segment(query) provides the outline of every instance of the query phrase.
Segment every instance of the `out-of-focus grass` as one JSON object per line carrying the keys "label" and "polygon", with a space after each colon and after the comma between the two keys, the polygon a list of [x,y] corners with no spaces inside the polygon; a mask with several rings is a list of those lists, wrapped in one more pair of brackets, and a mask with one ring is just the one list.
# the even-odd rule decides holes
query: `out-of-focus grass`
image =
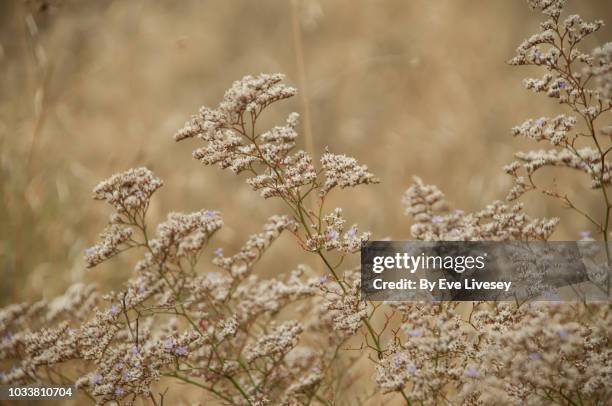
{"label": "out-of-focus grass", "polygon": [[[151,210],[152,220],[159,220],[170,210],[188,211],[205,207],[221,210],[227,224],[216,243],[228,252],[239,246],[249,233],[257,231],[267,216],[284,209],[277,203],[263,201],[238,178],[190,159],[193,143],[174,144],[170,136],[202,104],[216,104],[232,81],[248,73],[284,71],[292,84],[299,84],[291,6],[297,7],[315,155],[325,147],[357,157],[384,180],[381,185],[353,190],[330,199],[327,207],[343,206],[348,218],[373,231],[376,237],[409,238],[409,221],[402,216],[400,197],[414,174],[439,185],[458,206],[469,211],[506,195],[510,182],[501,169],[514,152],[531,145],[511,138],[509,128],[532,116],[556,114],[556,105],[523,89],[520,82],[530,71],[505,65],[522,39],[536,30],[540,18],[519,1],[396,1],[352,0],[291,2],[264,0],[152,2],[148,1],[72,1],[6,1],[0,4],[0,254],[1,303],[54,295],[76,280],[95,280],[105,286],[117,286],[131,272],[127,263],[117,260],[90,273],[83,272],[82,249],[94,242],[110,211],[101,203],[90,201],[90,191],[97,181],[132,166],[146,165],[166,181]],[[540,216],[562,215],[563,221],[556,238],[572,238],[586,226],[581,219],[541,198],[527,200],[530,213]],[[266,274],[283,273],[305,258],[285,239],[266,258],[260,270]],[[610,15],[608,2],[571,2],[569,8],[589,19]],[[265,122],[273,124],[292,110],[303,110],[299,98],[278,106]],[[595,194],[581,194],[582,204],[595,209],[598,204]],[[609,27],[595,35],[599,43],[611,37]],[[568,183],[577,189],[585,186],[570,178]]]}

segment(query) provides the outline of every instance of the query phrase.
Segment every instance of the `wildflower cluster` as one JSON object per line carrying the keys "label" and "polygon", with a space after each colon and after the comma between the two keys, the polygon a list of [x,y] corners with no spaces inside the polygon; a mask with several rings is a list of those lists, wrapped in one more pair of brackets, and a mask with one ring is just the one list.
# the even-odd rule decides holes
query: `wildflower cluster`
{"label": "wildflower cluster", "polygon": [[[544,295],[550,303],[492,303],[480,302],[462,305],[455,303],[392,303],[393,311],[401,316],[401,328],[393,332],[393,341],[378,364],[375,379],[381,391],[402,393],[407,403],[432,404],[455,402],[463,404],[606,404],[612,395],[609,382],[612,321],[609,303],[555,303],[554,294]],[[602,116],[610,112],[610,45],[606,44],[589,54],[578,51],[577,44],[602,26],[601,20],[590,24],[574,14],[561,21],[564,0],[529,0],[530,5],[541,10],[549,18],[541,25],[542,31],[522,43],[510,63],[514,65],[532,65],[544,67],[547,71],[543,78],[525,80],[526,87],[536,92],[543,92],[569,108],[574,116],[561,115],[529,120],[513,129],[513,134],[551,145],[552,149],[517,153],[517,160],[503,169],[515,180],[507,200],[515,200],[528,191],[537,189],[560,200],[595,225],[607,243],[610,207],[607,190],[610,180],[606,141],[607,129],[597,129]],[[497,201],[474,213],[451,211],[443,193],[436,187],[417,178],[404,195],[405,213],[413,217],[412,236],[420,240],[549,240],[559,219],[533,219],[524,214],[522,204],[510,205]],[[543,189],[535,183],[534,173],[544,167],[566,167],[589,175],[591,188],[601,189],[605,209],[601,220],[575,205],[566,195],[554,190]],[[610,268],[610,256],[603,264],[590,264],[588,272]],[[593,240],[586,231],[581,238]],[[587,131],[578,128],[578,118]],[[529,278],[537,276],[529,270]]]}
{"label": "wildflower cluster", "polygon": [[457,387],[464,381],[476,377],[471,372],[471,359],[475,354],[476,344],[471,338],[471,333],[457,312],[458,302],[448,302],[443,304],[402,304],[397,307],[402,316],[402,328],[397,331],[394,342],[376,368],[376,382],[383,392],[398,391],[405,388],[410,400],[431,404],[441,401],[450,385]]}
{"label": "wildflower cluster", "polygon": [[[284,405],[335,404],[342,379],[332,373],[342,368],[339,353],[344,349],[355,349],[374,366],[370,377],[383,397],[393,393],[409,404],[606,404],[611,397],[612,317],[610,304],[466,303],[375,303],[361,300],[359,272],[342,268],[343,261],[371,237],[346,220],[341,209],[324,207],[331,192],[356,186],[376,184],[379,180],[354,158],[324,150],[318,167],[308,152],[296,150],[298,115],[292,112],[284,124],[261,132],[256,123],[266,108],[297,93],[280,74],[263,74],[236,80],[216,108],[203,107],[173,137],[178,141],[197,138],[204,143],[192,152],[197,161],[248,175],[246,183],[263,197],[279,199],[286,204],[287,214],[271,216],[261,232],[250,236],[238,252],[226,256],[222,248],[208,249],[224,223],[218,210],[201,210],[191,213],[171,213],[154,230],[148,226],[147,213],[152,197],[164,183],[146,168],[131,169],[101,182],[94,190],[94,199],[107,202],[114,210],[99,242],[85,251],[85,264],[91,269],[128,250],[139,258],[123,288],[100,295],[94,287],[77,283],[55,300],[11,305],[0,310],[0,384],[76,384],[80,391],[97,403],[163,405],[171,381],[197,389],[198,399],[233,405]],[[526,87],[557,99],[573,113],[526,121],[512,133],[552,145],[552,149],[517,154],[517,161],[504,168],[515,180],[509,201],[536,187],[533,174],[545,166],[562,166],[586,173],[605,199],[604,219],[599,221],[558,192],[544,189],[592,221],[607,242],[610,208],[606,187],[611,183],[603,137],[609,129],[599,127],[600,118],[610,111],[611,48],[609,43],[585,55],[576,45],[601,27],[601,22],[589,23],[574,15],[561,20],[563,0],[529,0],[547,16],[540,33],[523,42],[511,64],[543,66],[547,71],[545,77],[526,80]],[[559,219],[534,219],[524,214],[523,205],[496,201],[473,213],[451,209],[440,189],[416,178],[403,197],[406,213],[413,218],[412,237],[421,241],[550,240]],[[316,257],[326,269],[323,277],[305,265],[265,280],[256,275],[259,260],[283,233],[289,233],[300,248]],[[593,265],[605,276],[610,265],[609,261]],[[203,257],[212,257],[212,264],[203,264]],[[579,127],[579,119],[586,125],[586,134]]]}
{"label": "wildflower cluster", "polygon": [[[59,371],[65,362],[82,361],[76,386],[98,403],[117,402],[133,403],[138,399],[163,403],[163,394],[157,394],[154,387],[162,380],[175,379],[202,389],[212,398],[231,404],[308,404],[322,388],[330,364],[346,337],[334,341],[328,349],[318,350],[299,344],[306,328],[297,320],[284,320],[281,311],[322,291],[318,278],[304,279],[312,271],[304,265],[280,278],[262,280],[252,271],[261,257],[284,230],[293,234],[300,246],[325,258],[324,253],[338,251],[342,257],[359,249],[370,233],[357,234],[357,224],[346,230],[341,208],[322,216],[324,197],[333,190],[379,181],[352,158],[325,152],[320,172],[314,168],[311,156],[302,151],[294,152],[298,114],[291,114],[284,125],[257,135],[254,122],[266,106],[295,94],[295,90],[281,83],[282,75],[261,75],[255,78],[248,76],[233,84],[216,110],[204,108],[174,137],[178,140],[197,136],[208,143],[193,153],[202,162],[253,174],[246,182],[265,197],[278,197],[287,202],[293,214],[272,216],[261,233],[251,236],[237,253],[226,257],[220,247],[214,251],[212,263],[219,270],[202,272],[199,259],[223,223],[218,211],[202,210],[191,213],[170,213],[153,234],[147,224],[147,213],[152,196],[164,183],[146,168],[131,169],[101,182],[94,190],[94,199],[106,201],[114,210],[99,243],[85,251],[86,266],[92,268],[125,251],[138,250],[142,253],[123,289],[99,296],[79,285],[52,303],[25,304],[4,309],[1,332],[11,339],[3,345],[3,360],[21,360],[2,376],[2,383],[44,382],[40,367],[57,374],[52,382],[65,382]],[[335,283],[335,298],[328,298],[326,305],[338,331],[355,332],[366,316],[364,303],[360,302],[358,280],[353,278],[352,285],[338,279]],[[302,202],[314,190],[320,198],[318,208],[306,208]],[[89,294],[78,296],[75,289],[81,289]],[[352,312],[350,321],[343,317]],[[54,328],[45,327],[52,320]]]}
{"label": "wildflower cluster", "polygon": [[510,303],[471,303],[465,310],[456,302],[440,303],[394,303],[393,305],[402,316],[401,327],[395,332],[394,341],[378,364],[375,377],[377,383],[383,393],[404,390],[409,401],[431,405],[448,400],[451,395],[453,400],[462,404],[479,405],[512,404],[604,404],[611,397],[609,384],[611,345],[609,305],[555,305],[535,303],[518,307]]}
{"label": "wildflower cluster", "polygon": [[[67,383],[60,370],[66,362],[81,361],[76,386],[98,403],[115,401],[132,403],[139,398],[156,402],[162,400],[152,387],[162,379],[174,379],[193,384],[206,391],[211,397],[234,404],[244,404],[292,402],[312,396],[324,376],[304,383],[304,376],[311,376],[310,369],[323,367],[329,354],[297,346],[303,329],[296,320],[287,320],[271,333],[265,328],[284,308],[313,295],[313,285],[303,280],[304,267],[280,279],[262,280],[253,274],[253,268],[269,246],[285,230],[295,231],[297,226],[288,217],[274,216],[264,228],[264,232],[250,237],[239,253],[227,258],[218,253],[213,261],[220,271],[197,272],[200,254],[223,223],[217,211],[205,210],[187,214],[171,212],[166,220],[158,225],[155,235],[150,235],[145,221],[151,195],[162,184],[147,169],[137,169],[114,176],[96,187],[96,197],[102,196],[116,211],[111,217],[110,231],[116,232],[94,248],[96,253],[109,241],[117,241],[111,254],[134,249],[142,249],[142,259],[135,264],[133,276],[126,282],[123,290],[98,296],[94,288],[76,284],[63,296],[52,301],[9,306],[1,311],[2,360],[18,362],[0,376],[2,383]],[[111,256],[99,254],[94,262],[91,248],[85,253],[88,266],[93,267]],[[134,230],[125,241],[119,238],[119,230]],[[43,371],[54,371],[48,376],[41,375]],[[301,362],[299,354],[309,354]]]}
{"label": "wildflower cluster", "polygon": [[117,211],[110,217],[108,228],[100,235],[102,241],[86,251],[85,259],[88,267],[93,267],[137,243],[131,239],[134,227],[142,229],[145,225],[145,217],[150,199],[155,191],[163,185],[162,181],[146,168],[136,168],[115,175],[97,185],[94,190],[94,199],[105,201]]}
{"label": "wildflower cluster", "polygon": [[532,219],[524,213],[522,203],[510,206],[500,201],[496,201],[488,205],[483,209],[474,213],[466,213],[461,210],[448,211],[448,205],[443,194],[435,185],[425,185],[420,178],[415,177],[414,183],[405,193],[403,199],[405,206],[405,212],[415,218],[411,229],[412,235],[415,239],[430,241],[495,241],[518,240],[546,240],[550,237],[559,221],[559,218],[545,219]]}
{"label": "wildflower cluster", "polygon": [[[509,61],[511,65],[542,67],[546,72],[543,77],[526,79],[525,86],[536,93],[543,93],[568,109],[571,115],[562,114],[552,118],[543,117],[529,120],[512,129],[513,134],[549,144],[552,148],[516,153],[517,160],[504,168],[507,173],[513,177],[514,185],[508,196],[508,200],[515,200],[528,191],[538,190],[561,201],[564,205],[585,217],[607,241],[609,233],[609,217],[612,206],[606,189],[612,181],[611,174],[612,166],[606,158],[612,147],[609,137],[602,137],[610,129],[601,125],[612,109],[610,94],[612,63],[610,56],[612,44],[608,43],[587,54],[579,48],[583,41],[604,26],[602,21],[587,22],[577,15],[572,15],[562,18],[564,0],[534,0],[529,2],[532,8],[541,10],[548,18],[540,25],[541,31],[525,41],[518,47],[516,56]],[[560,167],[583,173],[589,177],[591,188],[600,189],[604,206],[602,220],[598,220],[576,205],[566,192],[541,185],[535,178],[536,172],[545,167]]]}
{"label": "wildflower cluster", "polygon": [[463,389],[464,394],[478,394],[481,399],[490,404],[501,401],[508,403],[537,404],[545,403],[560,404],[579,402],[586,404],[602,404],[610,399],[609,381],[612,364],[611,358],[612,354],[610,327],[612,323],[609,305],[544,305],[532,304],[518,309],[505,305],[492,308],[481,306],[473,315],[473,323],[479,331],[489,331],[478,352],[480,363],[476,364],[481,382],[468,382]]}
{"label": "wildflower cluster", "polygon": [[279,74],[262,74],[256,77],[247,76],[235,82],[225,95],[223,100],[216,109],[204,107],[173,136],[177,141],[197,137],[204,141],[206,145],[193,151],[193,156],[204,164],[211,165],[216,164],[224,169],[228,168],[237,173],[245,171],[252,175],[246,182],[265,198],[278,197],[295,206],[300,205],[305,197],[316,189],[322,197],[336,187],[343,188],[378,182],[365,165],[359,165],[354,158],[335,154],[326,151],[321,158],[322,170],[318,171],[314,166],[312,157],[302,150],[292,153],[295,147],[296,131],[299,115],[291,112],[285,124],[262,133],[256,132],[256,123],[265,108],[273,103],[290,97],[296,94],[296,89],[283,84],[284,75]]}

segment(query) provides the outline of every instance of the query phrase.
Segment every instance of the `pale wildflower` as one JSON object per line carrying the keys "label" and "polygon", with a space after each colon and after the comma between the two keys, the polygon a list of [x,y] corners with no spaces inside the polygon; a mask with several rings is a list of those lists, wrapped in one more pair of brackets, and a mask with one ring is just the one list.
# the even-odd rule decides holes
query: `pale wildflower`
{"label": "pale wildflower", "polygon": [[604,161],[602,169],[602,163],[601,156],[596,149],[589,147],[584,147],[570,151],[566,149],[536,150],[516,153],[515,155],[518,160],[523,162],[522,166],[527,173],[531,175],[540,168],[547,167],[564,167],[577,170],[586,173],[591,179],[591,188],[600,188],[602,184],[610,184],[611,180],[612,165],[609,161]]}
{"label": "pale wildflower", "polygon": [[92,385],[99,385],[102,381],[103,378],[102,377],[100,374],[95,374],[91,377],[91,381]]}
{"label": "pale wildflower", "polygon": [[260,258],[266,250],[280,235],[285,230],[292,232],[297,231],[297,225],[294,220],[287,216],[280,216],[276,215],[269,218],[262,233],[251,235],[239,252],[231,257],[224,257],[221,249],[216,251],[216,258],[213,259],[213,263],[236,276],[244,276],[251,271],[252,267]]}
{"label": "pale wildflower", "polygon": [[302,150],[291,154],[295,146],[298,115],[293,112],[288,118],[284,126],[278,126],[261,134],[254,133],[255,123],[262,110],[274,102],[293,96],[296,90],[282,84],[283,75],[276,74],[270,75],[263,74],[257,77],[248,76],[234,83],[217,109],[202,108],[175,136],[176,141],[197,136],[206,142],[206,146],[195,150],[193,154],[195,158],[208,165],[217,164],[222,168],[228,168],[237,173],[247,170],[255,175],[246,180],[248,184],[265,198],[280,197],[285,201],[297,203],[299,195],[306,189],[318,188],[321,196],[325,195],[336,186],[343,188],[364,184],[377,183],[378,179],[369,173],[366,166],[358,164],[354,158],[325,152],[321,159],[324,172],[324,180],[320,183],[312,158]]}
{"label": "pale wildflower", "polygon": [[347,271],[345,278],[349,284],[349,291],[342,291],[337,283],[323,285],[319,287],[322,291],[324,295],[323,307],[327,313],[326,315],[334,329],[342,335],[348,336],[354,334],[361,326],[362,320],[367,317],[367,307],[365,302],[361,300],[360,293],[361,281],[353,274]]}
{"label": "pale wildflower", "polygon": [[445,210],[447,206],[444,194],[434,185],[427,185],[423,183],[422,179],[418,177],[414,177],[414,183],[405,193],[402,200],[405,208],[405,214],[414,217],[416,221],[430,221],[432,216],[439,211]]}
{"label": "pale wildflower", "polygon": [[299,380],[287,388],[287,394],[290,395],[303,394],[307,394],[313,390],[319,384],[323,381],[324,375],[318,370],[310,370],[308,374],[299,378]]}
{"label": "pale wildflower", "polygon": [[162,258],[166,261],[178,261],[184,258],[190,260],[194,260],[205,246],[213,235],[222,227],[223,223],[222,219],[214,212],[204,210],[188,214],[178,213],[170,213],[165,222],[158,224],[156,238],[150,240],[149,243],[152,248],[151,254],[153,258],[149,258],[149,261],[155,260],[155,263]]}
{"label": "pale wildflower", "polygon": [[595,97],[605,105],[609,106],[612,101],[612,42],[608,42],[602,46],[594,49],[590,56],[592,59],[592,63],[586,65],[584,74],[588,77],[593,77],[595,81],[595,88],[596,90]]}
{"label": "pale wildflower", "polygon": [[125,172],[114,175],[108,179],[99,183],[94,190],[94,199],[99,200],[104,200],[114,207],[119,214],[132,215],[146,208],[153,193],[163,185],[162,181],[156,177],[147,168],[141,167],[142,168],[131,169]]}
{"label": "pale wildflower", "polygon": [[353,187],[362,184],[372,184],[379,183],[379,179],[369,172],[367,166],[358,164],[354,158],[343,155],[333,154],[327,151],[321,157],[321,162],[325,172],[325,182],[321,188],[320,195],[326,195],[332,189],[337,186],[343,189],[347,187]]}
{"label": "pale wildflower", "polygon": [[469,366],[466,371],[466,375],[471,378],[475,378],[479,377],[479,373],[477,368],[473,366]]}
{"label": "pale wildflower", "polygon": [[112,224],[100,235],[102,241],[98,244],[89,248],[85,252],[85,261],[89,269],[103,262],[119,253],[122,249],[122,245],[129,241],[134,231],[130,228]]}
{"label": "pale wildflower", "polygon": [[290,97],[296,94],[296,90],[281,83],[285,76],[281,74],[262,74],[256,77],[246,76],[240,80],[233,83],[232,87],[226,92],[223,100],[216,110],[202,108],[198,115],[194,116],[190,122],[186,123],[184,128],[178,131],[175,136],[176,140],[198,136],[206,140],[214,138],[221,129],[230,128],[235,125],[239,125],[242,117],[245,112],[257,114],[273,102]]}
{"label": "pale wildflower", "polygon": [[175,353],[176,355],[181,356],[186,356],[188,353],[188,351],[186,347],[181,346],[181,347],[176,348]]}
{"label": "pale wildflower", "polygon": [[554,230],[559,220],[555,218],[551,219],[532,219],[523,212],[523,204],[509,206],[499,201],[494,202],[483,209],[473,213],[466,213],[462,211],[448,211],[448,206],[441,191],[437,187],[424,184],[420,178],[415,178],[415,183],[408,189],[404,195],[405,212],[413,217],[414,223],[411,228],[412,235],[419,240],[434,241],[452,240],[457,241],[490,240],[547,240]]}
{"label": "pale wildflower", "polygon": [[218,326],[217,339],[220,341],[224,340],[225,338],[234,336],[237,332],[239,325],[236,319],[232,317],[221,321]]}
{"label": "pale wildflower", "polygon": [[[539,396],[532,388],[548,388],[556,401],[564,402],[563,393],[572,398],[578,393],[591,399],[606,395],[605,377],[611,365],[605,354],[609,354],[609,334],[603,332],[611,321],[605,306],[596,305],[591,310],[598,321],[589,327],[583,313],[586,309],[580,309],[577,315],[574,306],[566,305],[552,306],[524,307],[506,315],[514,318],[513,323],[503,319],[493,323],[493,319],[500,316],[499,311],[508,308],[483,310],[475,319],[477,328],[492,329],[487,338],[487,351],[482,351],[484,363],[491,366],[478,389],[481,393],[481,398],[486,399],[495,393],[504,393],[504,397],[513,403],[531,404],[538,402]],[[513,387],[514,391],[504,391],[509,387]]]}
{"label": "pale wildflower", "polygon": [[542,118],[535,120],[528,120],[519,126],[513,128],[512,131],[515,136],[522,136],[539,141],[545,140],[556,146],[561,144],[567,140],[567,134],[576,124],[576,118],[563,115],[560,115],[552,119],[546,118]]}
{"label": "pale wildflower", "polygon": [[[546,195],[555,197],[571,208],[576,209],[565,193],[549,190],[536,184],[533,174],[543,167],[561,167],[573,169],[587,174],[592,188],[604,188],[611,183],[610,171],[612,167],[606,158],[607,152],[595,138],[597,134],[596,122],[602,115],[611,110],[612,47],[608,44],[593,50],[590,54],[578,49],[584,39],[599,30],[603,25],[602,21],[587,22],[577,15],[570,15],[561,20],[564,1],[556,0],[530,0],[531,7],[541,10],[549,18],[541,24],[541,31],[522,43],[518,48],[516,56],[509,63],[513,65],[532,65],[545,67],[546,72],[541,79],[525,79],[526,88],[556,99],[584,121],[588,130],[587,134],[575,130],[577,123],[576,117],[561,114],[554,118],[544,118],[529,120],[513,129],[513,134],[527,137],[539,141],[548,141],[555,149],[522,152],[515,155],[520,162],[504,169],[513,177],[514,184],[507,198],[513,200],[532,190],[539,190]],[[585,137],[593,139],[593,146],[578,147],[576,141]]]}
{"label": "pale wildflower", "polygon": [[270,357],[275,360],[283,356],[296,346],[298,342],[298,335],[302,332],[302,328],[296,321],[290,321],[282,324],[271,331],[271,333],[261,337],[254,343],[245,350],[245,357],[249,363],[259,358]]}
{"label": "pale wildflower", "polygon": [[[343,253],[353,253],[357,251],[361,248],[362,244],[369,240],[371,233],[367,232],[359,234],[357,225],[353,225],[345,232],[345,227],[346,221],[342,214],[342,209],[336,208],[329,214],[323,217],[324,230],[322,234],[314,233],[306,239],[306,248],[312,251],[324,250],[328,251],[337,250]],[[312,228],[317,228],[314,224]]]}

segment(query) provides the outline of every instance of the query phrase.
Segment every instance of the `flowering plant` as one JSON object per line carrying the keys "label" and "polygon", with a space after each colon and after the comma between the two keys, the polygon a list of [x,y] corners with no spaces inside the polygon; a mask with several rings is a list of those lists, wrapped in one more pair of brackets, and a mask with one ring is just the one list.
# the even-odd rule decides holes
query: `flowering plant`
{"label": "flowering plant", "polygon": [[[324,150],[318,166],[310,153],[296,149],[298,114],[291,113],[284,124],[262,132],[256,127],[261,114],[275,103],[297,94],[279,74],[263,74],[236,80],[216,108],[203,107],[173,137],[178,141],[197,138],[204,143],[192,152],[197,161],[249,176],[245,182],[265,199],[281,199],[288,213],[271,217],[260,233],[250,236],[239,251],[227,257],[219,248],[214,253],[212,270],[200,261],[223,223],[220,212],[205,209],[191,213],[172,213],[152,231],[147,215],[150,202],[164,183],[146,168],[135,168],[115,175],[95,186],[93,198],[107,203],[114,209],[98,243],[85,251],[86,266],[92,268],[127,251],[138,251],[139,259],[123,289],[100,295],[94,287],[77,284],[56,300],[10,305],[0,311],[0,358],[7,367],[0,376],[2,384],[73,383],[95,403],[163,404],[179,382],[193,387],[201,398],[222,404],[277,405],[336,404],[343,401],[349,384],[337,376],[344,363],[361,363],[381,394],[390,394],[406,404],[606,404],[612,397],[612,312],[609,304],[421,303],[381,303],[361,301],[359,273],[341,268],[344,257],[356,253],[371,234],[359,231],[357,224],[348,226],[341,208],[326,208],[327,196],[344,188],[376,184],[379,180],[354,158]],[[597,124],[611,111],[611,45],[607,44],[586,55],[576,46],[603,23],[588,23],[573,15],[561,21],[562,0],[530,0],[530,4],[548,16],[540,33],[521,44],[510,64],[543,66],[548,72],[542,79],[528,79],[525,86],[559,100],[584,122],[587,131],[572,133],[579,120],[567,115],[528,121],[512,132],[552,144],[554,149],[517,154],[518,161],[505,168],[516,182],[508,198],[513,201],[526,191],[538,189],[560,200],[593,223],[607,242],[611,204],[607,193],[610,177],[604,140],[612,134]],[[413,217],[412,236],[420,240],[549,240],[559,219],[534,219],[524,213],[522,204],[509,205],[499,200],[472,214],[450,209],[441,190],[417,178],[404,195],[405,213]],[[533,173],[546,166],[568,167],[588,174],[593,188],[600,189],[606,206],[602,220],[577,207],[564,193],[538,187]],[[257,263],[282,232],[291,234],[299,248],[316,256],[326,270],[323,277],[304,265],[295,265],[296,270],[269,280],[258,277]],[[578,148],[580,140],[593,145]],[[346,354],[358,349],[356,358]]]}

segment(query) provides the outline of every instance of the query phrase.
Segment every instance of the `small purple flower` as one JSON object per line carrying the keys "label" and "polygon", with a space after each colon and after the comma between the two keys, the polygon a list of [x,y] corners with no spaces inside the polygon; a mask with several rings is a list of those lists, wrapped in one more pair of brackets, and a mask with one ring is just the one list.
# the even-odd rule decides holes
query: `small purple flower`
{"label": "small purple flower", "polygon": [[567,84],[563,81],[560,81],[559,84],[559,88],[564,89],[565,89],[566,85]]}
{"label": "small purple flower", "polygon": [[469,366],[466,371],[466,375],[471,378],[475,378],[479,376],[479,373],[477,368],[473,366]]}
{"label": "small purple flower", "polygon": [[432,222],[432,223],[437,224],[439,224],[443,222],[443,218],[440,216],[436,216],[438,215],[434,216],[433,215]]}
{"label": "small purple flower", "polygon": [[164,348],[168,350],[174,348],[174,341],[171,339],[167,339],[164,343]]}
{"label": "small purple flower", "polygon": [[560,338],[565,340],[566,339],[569,337],[569,333],[567,332],[568,331],[563,329],[558,331],[558,334]]}
{"label": "small purple flower", "polygon": [[212,218],[216,216],[216,212],[214,211],[208,210],[203,214],[208,218]]}
{"label": "small purple flower", "polygon": [[322,276],[319,280],[319,281],[321,284],[325,284],[328,280],[328,276]]}
{"label": "small purple flower", "polygon": [[215,251],[215,256],[220,257],[223,255],[223,249],[221,248],[217,248]]}
{"label": "small purple flower", "polygon": [[129,381],[130,379],[130,375],[129,371],[124,371],[122,375],[122,379],[125,381]]}
{"label": "small purple flower", "polygon": [[102,381],[103,377],[99,374],[95,374],[91,379],[91,383],[94,385],[99,385]]}
{"label": "small purple flower", "polygon": [[132,346],[131,353],[134,355],[138,355],[139,353],[139,348],[136,346],[134,346],[133,348]]}
{"label": "small purple flower", "polygon": [[338,233],[334,230],[327,232],[327,238],[330,240],[336,240],[338,237]]}
{"label": "small purple flower", "polygon": [[179,347],[175,350],[175,354],[179,356],[186,356],[188,353],[188,351],[186,347],[182,346],[180,347]]}
{"label": "small purple flower", "polygon": [[586,239],[591,237],[591,232],[587,230],[583,231],[582,230],[579,234],[582,239]]}
{"label": "small purple flower", "polygon": [[545,125],[545,120],[541,118],[540,118],[536,120],[536,123],[538,127],[543,127],[544,123]]}
{"label": "small purple flower", "polygon": [[120,310],[118,306],[117,305],[113,305],[110,310],[110,311],[112,314],[116,314],[119,313]]}
{"label": "small purple flower", "polygon": [[400,354],[396,354],[395,358],[394,359],[394,364],[396,368],[399,368],[401,365],[401,358]]}
{"label": "small purple flower", "polygon": [[96,248],[94,247],[90,247],[85,250],[85,256],[89,257],[94,255],[96,251]]}
{"label": "small purple flower", "polygon": [[421,337],[422,335],[422,331],[418,329],[414,329],[416,330],[412,330],[408,331],[408,335],[411,337]]}
{"label": "small purple flower", "polygon": [[357,234],[356,229],[353,227],[348,230],[347,235],[350,238],[354,238]]}
{"label": "small purple flower", "polygon": [[530,354],[529,357],[532,361],[537,361],[541,359],[540,353],[534,352]]}
{"label": "small purple flower", "polygon": [[141,294],[145,292],[145,282],[143,278],[141,277],[142,278],[138,278],[138,290],[139,294]]}
{"label": "small purple flower", "polygon": [[412,365],[408,367],[407,371],[412,375],[416,375],[417,371],[418,371],[415,365]]}
{"label": "small purple flower", "polygon": [[117,387],[114,392],[116,396],[122,396],[124,393],[124,391],[122,387]]}

